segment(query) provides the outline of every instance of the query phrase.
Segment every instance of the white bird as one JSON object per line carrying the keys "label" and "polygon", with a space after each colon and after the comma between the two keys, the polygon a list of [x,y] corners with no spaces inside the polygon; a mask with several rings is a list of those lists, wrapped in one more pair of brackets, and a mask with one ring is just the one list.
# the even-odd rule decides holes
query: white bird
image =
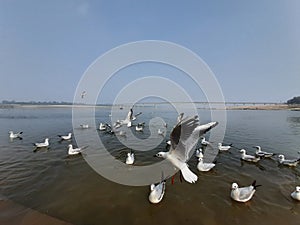
{"label": "white bird", "polygon": [[43,143],[37,143],[33,144],[38,148],[47,147],[49,146],[49,140],[47,137]]}
{"label": "white bird", "polygon": [[201,148],[200,148],[196,150],[195,156],[198,158],[203,158],[204,156],[203,157],[203,152]]}
{"label": "white bird", "polygon": [[230,150],[230,149],[232,146],[232,144],[225,146],[221,144],[223,143],[218,143],[218,147],[219,151],[226,151]]}
{"label": "white bird", "polygon": [[107,129],[106,125],[102,123],[100,123],[99,128],[100,131],[103,131]]}
{"label": "white bird", "polygon": [[206,145],[205,146],[210,144],[210,142],[206,141],[205,137],[203,137],[201,143],[202,145]]}
{"label": "white bird", "polygon": [[167,152],[159,152],[155,155],[158,157],[164,158],[170,161],[174,166],[180,170],[185,180],[190,183],[195,183],[198,179],[197,175],[192,172],[188,167],[187,161],[189,160],[191,156],[190,154],[199,140],[199,136],[207,132],[218,124],[218,122],[213,122],[203,125],[199,125],[199,120],[197,116],[189,117],[182,120],[174,127],[170,135],[171,145],[171,149]]}
{"label": "white bird", "polygon": [[81,94],[81,98],[84,98],[86,94],[86,91],[83,91]]}
{"label": "white bird", "polygon": [[299,164],[300,159],[295,159],[289,160],[285,159],[284,155],[282,154],[281,153],[278,157],[279,159],[279,163],[282,165],[293,167],[297,166],[298,162]]}
{"label": "white bird", "polygon": [[87,124],[82,124],[79,126],[83,129],[88,129],[89,127],[89,125]]}
{"label": "white bird", "polygon": [[151,203],[155,204],[159,203],[162,199],[164,195],[165,191],[165,188],[166,180],[162,180],[161,182],[156,185],[155,184],[151,184],[150,187],[150,191],[149,198],[148,198]]}
{"label": "white bird", "polygon": [[262,151],[260,146],[254,146],[255,149],[256,147],[256,156],[267,158],[269,158],[273,156],[274,155],[276,154],[273,153]]}
{"label": "white bird", "polygon": [[241,202],[246,202],[250,200],[253,196],[255,192],[257,187],[262,186],[260,185],[256,185],[256,181],[254,181],[250,186],[244,187],[239,188],[238,184],[236,183],[232,183],[231,192],[231,198],[236,201]]}
{"label": "white bird", "polygon": [[166,144],[169,146],[171,146],[171,141],[169,140],[165,142],[167,143]]}
{"label": "white bird", "polygon": [[22,139],[21,135],[23,132],[14,133],[13,131],[9,131],[9,138],[13,139],[17,138]]}
{"label": "white bird", "polygon": [[58,135],[58,137],[59,137],[63,140],[70,140],[72,136],[72,133],[68,133],[68,135]]}
{"label": "white bird", "polygon": [[131,165],[134,163],[135,158],[134,153],[127,153],[126,164]]}
{"label": "white bird", "polygon": [[138,123],[136,127],[135,128],[136,131],[143,131],[144,125],[146,123]]}
{"label": "white bird", "polygon": [[159,129],[158,130],[158,135],[160,135],[164,136],[164,134],[165,134],[163,130]]}
{"label": "white bird", "polygon": [[261,159],[260,158],[255,156],[249,155],[246,154],[246,150],[244,149],[242,149],[240,150],[241,154],[241,159],[248,162],[257,162]]}
{"label": "white bird", "polygon": [[199,157],[198,160],[199,161],[197,167],[198,170],[201,171],[205,172],[210,170],[214,167],[215,167],[216,164],[214,163],[205,163],[203,162],[203,158],[201,157]]}
{"label": "white bird", "polygon": [[84,148],[73,148],[72,144],[69,144],[68,147],[68,155],[76,155],[80,153],[81,153]]}
{"label": "white bird", "polygon": [[300,201],[300,186],[296,186],[296,187],[295,191],[291,193],[291,197],[296,200]]}

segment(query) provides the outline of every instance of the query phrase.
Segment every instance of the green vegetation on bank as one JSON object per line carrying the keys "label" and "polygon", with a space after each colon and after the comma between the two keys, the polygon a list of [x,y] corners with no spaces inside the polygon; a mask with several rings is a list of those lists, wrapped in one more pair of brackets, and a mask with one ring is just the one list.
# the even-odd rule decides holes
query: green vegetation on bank
{"label": "green vegetation on bank", "polygon": [[296,97],[295,97],[287,101],[287,104],[300,104],[300,96]]}

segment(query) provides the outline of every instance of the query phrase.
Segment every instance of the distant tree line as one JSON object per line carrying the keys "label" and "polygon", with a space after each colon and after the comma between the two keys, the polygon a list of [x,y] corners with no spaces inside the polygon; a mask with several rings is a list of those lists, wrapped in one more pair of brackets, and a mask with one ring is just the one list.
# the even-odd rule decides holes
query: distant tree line
{"label": "distant tree line", "polygon": [[287,101],[287,104],[300,104],[300,96],[296,97],[295,97]]}
{"label": "distant tree line", "polygon": [[27,101],[29,102],[21,101],[17,101],[13,100],[11,101],[7,100],[3,100],[2,103],[3,104],[7,105],[11,104],[15,104],[30,105],[71,105],[74,103],[66,102],[50,101]]}

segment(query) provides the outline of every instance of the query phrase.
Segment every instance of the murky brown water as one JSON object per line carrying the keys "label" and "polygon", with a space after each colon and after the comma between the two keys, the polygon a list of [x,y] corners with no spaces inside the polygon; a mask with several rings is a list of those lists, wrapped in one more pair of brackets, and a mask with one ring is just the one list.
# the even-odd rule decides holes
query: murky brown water
{"label": "murky brown water", "polygon": [[[241,163],[238,151],[232,148],[231,153],[220,153],[216,158],[218,163],[213,171],[206,173],[201,173],[196,170],[197,161],[193,156],[189,163],[190,168],[200,176],[197,183],[192,185],[185,182],[181,183],[177,174],[173,186],[168,179],[165,196],[160,204],[153,205],[148,202],[149,186],[135,187],[121,185],[110,181],[102,177],[92,170],[81,156],[67,157],[66,142],[59,143],[56,134],[67,133],[72,129],[70,109],[1,109],[0,116],[0,189],[2,195],[13,201],[46,214],[74,224],[213,224],[292,224],[299,224],[300,218],[300,203],[293,201],[289,196],[296,185],[300,185],[300,167],[294,169],[278,167],[276,160],[263,160],[257,165],[246,163]],[[249,153],[254,154],[252,146],[260,144],[266,151],[284,153],[288,157],[298,157],[297,153],[300,149],[300,112],[280,111],[228,111],[228,117],[227,128],[224,142],[248,149]],[[252,200],[245,204],[233,202],[230,198],[230,187],[232,182],[237,182],[242,185],[249,185],[255,179],[264,186],[259,187]],[[119,142],[103,133],[98,134],[106,141],[120,161],[125,159],[124,148]],[[32,142],[42,141],[45,135],[51,137],[51,146],[49,150],[33,153]],[[151,163],[152,158],[147,152],[136,152],[136,164]],[[23,130],[24,136],[23,140],[10,141],[7,134],[9,130]],[[97,121],[107,120],[108,109],[99,109]],[[140,120],[151,118],[153,109],[145,109]],[[163,112],[162,116],[168,121],[175,120],[176,114]],[[204,118],[209,119],[208,112],[200,111]],[[165,147],[163,142],[156,151],[162,151]],[[160,115],[158,110],[155,115]],[[142,135],[148,136],[146,132]]]}

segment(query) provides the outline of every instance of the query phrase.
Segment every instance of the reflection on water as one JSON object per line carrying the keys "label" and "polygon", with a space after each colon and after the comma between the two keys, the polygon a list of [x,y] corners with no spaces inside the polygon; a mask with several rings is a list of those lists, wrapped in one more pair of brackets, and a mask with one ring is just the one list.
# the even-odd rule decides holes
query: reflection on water
{"label": "reflection on water", "polygon": [[[263,150],[278,153],[283,153],[289,158],[299,157],[298,152],[300,148],[300,112],[294,111],[228,111],[227,128],[224,143],[233,143],[238,149],[233,148],[230,152],[219,154],[216,159],[218,164],[211,172],[201,173],[196,170],[197,161],[194,155],[189,162],[190,168],[200,176],[197,183],[192,185],[185,182],[181,183],[177,173],[174,185],[168,179],[165,197],[159,205],[153,205],[148,202],[149,187],[133,187],[116,184],[100,176],[92,170],[81,156],[67,157],[67,145],[71,143],[76,145],[75,140],[63,142],[58,139],[57,134],[67,134],[72,128],[70,109],[26,109],[22,108],[5,110],[0,109],[0,122],[1,126],[0,135],[0,194],[12,200],[58,218],[77,224],[222,224],[299,224],[300,216],[300,203],[296,202],[289,197],[296,185],[300,185],[300,168],[279,167],[275,157],[271,159],[264,159],[256,164],[241,162],[238,148],[245,148],[248,154],[254,154],[255,150],[253,146],[260,145]],[[230,197],[231,182],[238,182],[241,186],[250,184],[255,179],[261,184],[251,201],[245,204],[233,202]],[[140,107],[137,111],[143,112],[137,122],[148,121],[153,117],[160,116],[168,123],[168,135],[176,120],[176,111],[151,107]],[[99,137],[115,158],[123,162],[125,161],[125,154],[129,149],[122,145],[117,138],[99,131]],[[162,141],[158,148],[148,152],[142,151],[135,151],[137,165],[151,164],[157,160],[152,157],[153,153],[165,150],[165,139],[158,136]],[[109,122],[109,108],[99,108],[96,112],[96,122]],[[32,143],[42,141],[46,137],[50,137],[50,149],[35,152]],[[11,143],[8,137],[8,130],[23,131],[23,140],[15,140]],[[205,122],[210,120],[210,113],[205,110],[200,110],[201,121]],[[149,138],[149,129],[146,127],[144,132],[134,134],[139,138]],[[217,142],[211,147],[216,148]]]}

